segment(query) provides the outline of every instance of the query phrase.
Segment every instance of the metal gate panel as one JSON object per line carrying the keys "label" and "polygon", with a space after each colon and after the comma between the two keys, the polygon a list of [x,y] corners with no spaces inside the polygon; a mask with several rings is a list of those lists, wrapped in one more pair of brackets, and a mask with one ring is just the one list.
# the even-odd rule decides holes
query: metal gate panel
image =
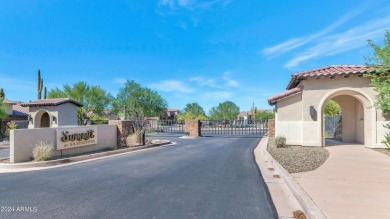
{"label": "metal gate panel", "polygon": [[224,135],[231,136],[237,135],[256,136],[260,136],[264,135],[267,131],[267,120],[261,120],[250,119],[246,120],[201,120],[201,132],[202,136]]}

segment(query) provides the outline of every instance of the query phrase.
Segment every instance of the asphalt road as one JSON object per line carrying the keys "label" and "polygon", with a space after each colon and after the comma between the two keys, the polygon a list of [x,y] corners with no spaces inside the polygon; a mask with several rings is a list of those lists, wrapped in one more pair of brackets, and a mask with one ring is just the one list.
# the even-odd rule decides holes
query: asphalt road
{"label": "asphalt road", "polygon": [[9,153],[10,155],[10,150],[8,149],[0,149],[0,158],[9,157],[10,156]]}
{"label": "asphalt road", "polygon": [[278,218],[274,206],[253,157],[253,151],[260,140],[256,137],[213,137],[193,139],[181,139],[174,137],[164,137],[178,143],[176,145],[160,147],[124,155],[67,166],[31,172],[0,174],[0,218],[179,218]]}

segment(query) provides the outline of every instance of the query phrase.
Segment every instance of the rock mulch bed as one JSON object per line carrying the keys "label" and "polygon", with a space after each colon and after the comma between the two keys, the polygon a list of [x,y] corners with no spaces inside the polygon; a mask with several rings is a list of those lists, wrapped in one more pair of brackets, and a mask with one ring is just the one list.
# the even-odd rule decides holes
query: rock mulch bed
{"label": "rock mulch bed", "polygon": [[372,149],[374,150],[384,154],[388,156],[390,156],[390,149],[384,148],[382,149]]}
{"label": "rock mulch bed", "polygon": [[268,143],[267,149],[274,159],[277,161],[290,173],[304,172],[314,170],[323,164],[329,156],[329,153],[327,149],[323,147],[315,147],[289,146],[286,148],[277,148],[275,144],[274,139],[270,137]]}

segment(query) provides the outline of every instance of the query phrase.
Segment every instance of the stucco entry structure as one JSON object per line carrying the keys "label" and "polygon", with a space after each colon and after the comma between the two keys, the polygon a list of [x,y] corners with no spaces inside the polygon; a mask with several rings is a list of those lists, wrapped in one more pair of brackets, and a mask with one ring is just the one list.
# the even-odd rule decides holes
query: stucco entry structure
{"label": "stucco entry structure", "polygon": [[325,146],[324,127],[324,109],[329,100],[333,100],[340,105],[342,113],[342,138],[343,142],[351,142],[360,143],[370,148],[382,148],[386,146],[382,143],[386,130],[383,125],[389,122],[389,118],[384,117],[382,111],[374,107],[376,92],[370,84],[371,80],[369,77],[364,77],[364,74],[371,73],[375,73],[375,69],[369,66],[357,65],[339,65],[335,66],[330,66],[303,72],[292,75],[291,79],[287,87],[287,91],[267,98],[270,105],[275,105],[276,116],[275,117],[275,136],[285,136],[287,140],[287,144],[293,145],[312,146]]}
{"label": "stucco entry structure", "polygon": [[43,99],[26,103],[20,104],[24,107],[29,107],[29,114],[28,118],[29,122],[28,127],[29,129],[36,128],[60,127],[63,126],[77,126],[77,108],[82,106],[82,104],[72,99],[68,98],[59,98],[55,99]]}

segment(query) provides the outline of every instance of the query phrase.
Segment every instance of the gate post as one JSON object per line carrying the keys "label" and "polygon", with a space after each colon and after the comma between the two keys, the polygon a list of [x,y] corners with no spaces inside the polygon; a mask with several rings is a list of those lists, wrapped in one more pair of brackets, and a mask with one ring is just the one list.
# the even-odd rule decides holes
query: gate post
{"label": "gate post", "polygon": [[273,119],[269,119],[268,122],[268,136],[271,137],[275,137],[275,120]]}
{"label": "gate post", "polygon": [[117,127],[117,146],[119,147],[126,146],[126,138],[129,136],[127,135],[133,134],[133,126],[132,128],[133,121],[125,120],[109,120],[109,124],[112,125],[116,125]]}
{"label": "gate post", "polygon": [[185,120],[184,131],[189,133],[189,136],[193,137],[197,137],[201,136],[201,127],[200,120]]}

